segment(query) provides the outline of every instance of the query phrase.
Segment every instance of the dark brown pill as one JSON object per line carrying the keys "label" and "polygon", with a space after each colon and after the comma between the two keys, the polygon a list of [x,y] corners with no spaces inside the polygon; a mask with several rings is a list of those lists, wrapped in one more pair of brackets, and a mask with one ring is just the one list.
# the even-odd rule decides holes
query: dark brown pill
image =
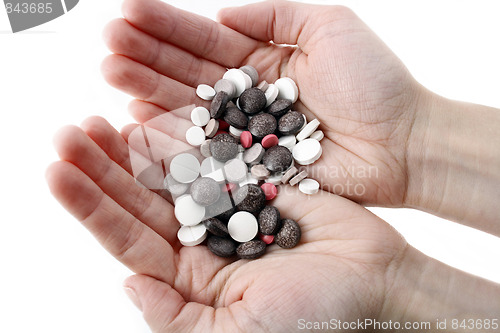
{"label": "dark brown pill", "polygon": [[234,137],[227,133],[220,133],[214,137],[210,143],[210,150],[212,157],[221,162],[226,162],[231,159],[235,158],[238,153],[238,139],[234,138]]}
{"label": "dark brown pill", "polygon": [[229,235],[228,230],[226,224],[225,224],[218,219],[216,218],[208,218],[202,222],[208,231],[209,232],[214,235],[221,237],[226,237]]}
{"label": "dark brown pill", "polygon": [[272,206],[266,206],[259,214],[258,219],[259,229],[262,234],[268,235],[272,235],[276,234],[279,230],[281,226],[280,212],[276,207]]}
{"label": "dark brown pill", "polygon": [[237,247],[236,252],[239,258],[244,259],[255,259],[261,257],[266,251],[266,245],[263,241],[259,240],[255,239],[257,240],[252,240],[241,244]]}
{"label": "dark brown pill", "polygon": [[262,163],[269,171],[274,172],[282,172],[288,169],[292,163],[293,157],[291,152],[287,147],[277,145],[270,148],[266,151],[262,159]]}
{"label": "dark brown pill", "polygon": [[236,193],[233,198],[236,206],[238,210],[242,211],[246,211],[255,214],[259,213],[264,207],[266,202],[265,194],[261,187],[254,184],[246,184],[239,189]]}
{"label": "dark brown pill", "polygon": [[275,118],[271,115],[267,113],[262,113],[252,117],[248,123],[248,129],[252,135],[260,139],[270,134],[274,133],[277,127],[277,122]]}
{"label": "dark brown pill", "polygon": [[214,204],[219,199],[221,192],[220,186],[214,179],[206,177],[202,177],[195,180],[192,184],[190,189],[190,193],[194,201],[198,204],[202,206],[208,206]]}
{"label": "dark brown pill", "polygon": [[230,97],[223,91],[219,91],[213,99],[211,103],[210,109],[210,113],[211,117],[217,119],[221,118],[226,110],[226,106],[229,101],[230,101]]}
{"label": "dark brown pill", "polygon": [[280,117],[287,113],[292,107],[292,103],[290,100],[284,99],[280,99],[282,100],[277,100],[272,103],[267,109],[266,112],[274,116],[275,117]]}
{"label": "dark brown pill", "polygon": [[212,235],[209,235],[207,242],[207,246],[210,251],[216,255],[220,257],[230,257],[236,253],[236,245],[234,241],[228,238],[224,238]]}
{"label": "dark brown pill", "polygon": [[301,112],[295,111],[290,111],[284,115],[279,119],[278,128],[279,132],[284,135],[292,135],[298,133],[304,124],[305,120]]}
{"label": "dark brown pill", "polygon": [[244,129],[247,127],[248,123],[248,119],[246,115],[236,107],[228,107],[224,115],[224,120],[230,125],[236,128],[240,129]]}
{"label": "dark brown pill", "polygon": [[282,226],[278,233],[276,234],[275,239],[275,243],[279,245],[279,246],[283,248],[288,249],[295,247],[299,243],[301,236],[301,231],[300,227],[297,222],[291,219],[282,219]]}
{"label": "dark brown pill", "polygon": [[212,205],[205,207],[205,217],[206,219],[214,217],[226,223],[232,215],[236,212],[236,208],[231,200],[229,193],[225,192],[221,192],[220,198],[217,202]]}
{"label": "dark brown pill", "polygon": [[246,90],[240,95],[239,100],[239,105],[243,112],[250,114],[254,114],[262,110],[266,105],[266,97],[264,92],[258,88],[254,87]]}

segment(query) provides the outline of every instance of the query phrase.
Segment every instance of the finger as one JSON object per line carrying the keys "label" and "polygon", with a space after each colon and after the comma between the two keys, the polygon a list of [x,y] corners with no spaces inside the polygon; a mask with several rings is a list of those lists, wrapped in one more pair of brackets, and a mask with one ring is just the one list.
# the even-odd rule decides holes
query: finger
{"label": "finger", "polygon": [[104,32],[104,39],[109,49],[114,53],[128,57],[146,66],[151,68],[157,72],[192,87],[196,87],[202,83],[213,85],[225,72],[225,68],[211,61],[196,56],[180,48],[166,42],[161,41],[139,30],[134,27],[124,19],[118,19],[109,23]]}
{"label": "finger", "polygon": [[167,241],[147,226],[138,220],[114,201],[97,186],[92,180],[73,164],[65,161],[59,161],[49,166],[46,176],[51,192],[60,203],[84,225],[103,246],[110,253],[134,272],[153,276],[160,280],[172,283],[175,276],[174,266],[174,251]]}
{"label": "finger", "polygon": [[135,99],[130,102],[128,108],[129,112],[135,120],[139,123],[143,124],[149,120],[162,115],[169,112],[182,119],[190,120],[190,111],[186,112],[184,108],[177,109],[170,111],[168,111],[154,104],[139,100]]}

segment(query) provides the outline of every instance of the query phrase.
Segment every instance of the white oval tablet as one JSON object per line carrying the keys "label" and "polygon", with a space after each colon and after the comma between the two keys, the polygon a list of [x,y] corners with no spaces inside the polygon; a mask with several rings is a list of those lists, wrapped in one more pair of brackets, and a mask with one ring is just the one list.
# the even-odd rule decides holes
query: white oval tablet
{"label": "white oval tablet", "polygon": [[267,99],[266,106],[267,108],[271,103],[275,101],[278,96],[279,92],[279,89],[273,84],[269,84],[267,90],[265,91],[266,101]]}
{"label": "white oval tablet", "polygon": [[293,158],[298,164],[303,165],[308,165],[313,163],[320,158],[322,153],[322,149],[321,145],[318,140],[312,139],[305,139],[295,145],[292,151]]}
{"label": "white oval tablet", "polygon": [[300,181],[299,186],[299,190],[303,193],[310,195],[312,194],[316,194],[319,190],[319,183],[315,180],[307,178]]}
{"label": "white oval tablet", "polygon": [[279,142],[278,145],[283,146],[291,150],[295,146],[296,142],[296,138],[295,135],[286,135],[288,136],[283,136],[279,138]]}
{"label": "white oval tablet", "polygon": [[170,172],[173,178],[177,181],[181,183],[190,183],[197,179],[199,175],[200,169],[200,164],[197,158],[190,154],[186,153],[182,153],[173,158],[170,164]]}
{"label": "white oval tablet", "polygon": [[206,126],[208,123],[210,119],[210,112],[204,107],[197,107],[192,110],[191,115],[191,119],[194,125],[199,126]]}
{"label": "white oval tablet", "polygon": [[210,86],[205,84],[199,84],[196,90],[196,94],[202,99],[207,100],[212,100],[216,94],[215,90]]}
{"label": "white oval tablet", "polygon": [[320,141],[324,138],[324,135],[323,131],[319,130],[320,131],[315,131],[315,132],[311,134],[310,138]]}
{"label": "white oval tablet", "polygon": [[213,179],[217,182],[219,183],[224,182],[225,178],[223,171],[224,166],[223,162],[218,161],[212,157],[208,157],[202,161],[200,168],[200,175],[203,177],[208,177]]}
{"label": "white oval tablet", "polygon": [[230,134],[231,134],[236,137],[239,138],[243,132],[244,131],[243,129],[239,129],[232,126],[230,126],[229,129]]}
{"label": "white oval tablet", "polygon": [[[235,86],[236,90],[235,91],[235,97],[239,97],[243,91],[247,89],[252,86],[251,85],[251,78],[246,74],[242,71],[240,69],[233,68],[229,70],[223,75],[223,79],[231,81]],[[249,84],[248,88],[247,87]]]}
{"label": "white oval tablet", "polygon": [[297,135],[297,137],[296,135],[297,141],[301,141],[311,136],[311,134],[315,132],[318,127],[319,127],[320,123],[317,119],[314,119],[308,123]]}
{"label": "white oval tablet", "polygon": [[195,246],[200,244],[206,239],[207,235],[207,230],[205,226],[201,223],[194,226],[185,226],[181,227],[178,231],[177,236],[181,244],[185,246]]}
{"label": "white oval tablet", "polygon": [[205,140],[206,139],[205,132],[201,127],[197,126],[193,126],[187,130],[186,133],[186,139],[189,144],[193,146],[200,146]]}
{"label": "white oval tablet", "polygon": [[198,204],[192,199],[191,195],[185,195],[177,199],[175,203],[174,213],[177,220],[184,226],[192,226],[197,224],[201,222],[205,215],[205,207]]}
{"label": "white oval tablet", "polygon": [[292,79],[287,77],[284,77],[279,79],[273,84],[278,88],[279,92],[278,97],[280,99],[286,99],[292,101],[293,104],[297,101],[299,93],[298,88],[296,84]]}
{"label": "white oval tablet", "polygon": [[246,242],[251,240],[257,235],[258,229],[258,225],[256,217],[252,214],[245,211],[241,211],[236,213],[229,219],[228,226],[228,230],[231,237],[235,240],[239,242]]}

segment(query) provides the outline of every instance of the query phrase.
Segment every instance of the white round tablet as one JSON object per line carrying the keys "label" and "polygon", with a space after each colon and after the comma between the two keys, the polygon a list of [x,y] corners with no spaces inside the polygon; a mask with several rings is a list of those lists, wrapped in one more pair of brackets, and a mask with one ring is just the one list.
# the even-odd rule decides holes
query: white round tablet
{"label": "white round tablet", "polygon": [[240,69],[233,68],[229,70],[223,75],[223,79],[231,81],[234,85],[236,89],[235,93],[235,97],[239,97],[243,91],[247,89],[247,85],[249,85],[248,88],[251,87],[251,78],[246,74],[242,71]]}
{"label": "white round tablet", "polygon": [[192,110],[191,115],[191,119],[194,125],[199,126],[206,126],[208,123],[210,119],[210,112],[204,107],[197,107]]}
{"label": "white round tablet", "polygon": [[205,226],[201,223],[194,226],[185,226],[181,227],[178,231],[177,236],[181,244],[185,246],[195,246],[200,244],[206,239],[207,235],[207,230]]}
{"label": "white round tablet", "polygon": [[232,126],[230,126],[229,129],[230,134],[231,134],[236,137],[238,138],[240,137],[244,130],[236,128]]}
{"label": "white round tablet", "polygon": [[200,169],[200,164],[197,158],[191,154],[186,153],[182,153],[173,158],[170,164],[170,172],[173,178],[177,181],[181,183],[190,183],[197,179],[199,175]]}
{"label": "white round tablet", "polygon": [[298,164],[303,165],[308,165],[313,163],[320,158],[322,153],[322,149],[321,145],[318,140],[312,139],[305,139],[295,145],[292,151],[293,158]]}
{"label": "white round tablet", "polygon": [[210,86],[205,84],[199,84],[196,90],[196,94],[202,99],[207,100],[212,100],[216,94],[215,90]]}
{"label": "white round tablet", "polygon": [[296,84],[292,79],[287,77],[283,77],[275,81],[274,85],[279,89],[278,99],[286,99],[292,101],[294,104],[297,100],[299,95],[298,88]]}
{"label": "white round tablet", "polygon": [[185,195],[185,196],[178,198],[175,203],[174,213],[176,218],[182,225],[187,226],[192,226],[197,224],[201,222],[205,215],[205,207],[202,206],[196,203],[190,195]]}
{"label": "white round tablet", "polygon": [[277,143],[281,146],[283,146],[291,150],[295,146],[296,142],[296,138],[295,135],[286,135],[288,136],[283,136],[279,138],[279,143]]}
{"label": "white round tablet", "polygon": [[315,132],[318,127],[319,127],[320,123],[317,119],[314,119],[308,123],[297,135],[297,137],[296,135],[297,141],[301,141],[311,136],[311,134]]}
{"label": "white round tablet", "polygon": [[267,101],[266,103],[266,107],[268,107],[271,103],[275,101],[278,96],[279,92],[279,89],[273,84],[269,84],[267,89],[265,92],[265,96]]}
{"label": "white round tablet", "polygon": [[324,138],[324,134],[323,131],[319,130],[311,134],[310,138],[320,141]]}
{"label": "white round tablet", "polygon": [[217,182],[219,183],[224,182],[225,178],[223,171],[224,166],[223,162],[218,161],[212,157],[208,157],[202,161],[200,169],[200,173],[202,177],[208,177],[213,179]]}
{"label": "white round tablet", "polygon": [[187,130],[186,133],[186,139],[189,144],[193,146],[200,146],[205,140],[206,139],[205,132],[201,127],[197,126],[193,126]]}
{"label": "white round tablet", "polygon": [[245,211],[241,211],[236,213],[229,219],[228,226],[228,230],[231,237],[235,240],[239,242],[246,242],[251,240],[257,235],[258,229],[258,225],[256,217],[252,214]]}
{"label": "white round tablet", "polygon": [[319,183],[315,180],[307,178],[300,181],[299,186],[299,190],[303,193],[310,195],[312,194],[316,194],[319,190]]}
{"label": "white round tablet", "polygon": [[247,165],[241,160],[237,158],[230,160],[225,163],[224,170],[226,178],[229,182],[236,183],[237,183],[245,179],[248,169]]}

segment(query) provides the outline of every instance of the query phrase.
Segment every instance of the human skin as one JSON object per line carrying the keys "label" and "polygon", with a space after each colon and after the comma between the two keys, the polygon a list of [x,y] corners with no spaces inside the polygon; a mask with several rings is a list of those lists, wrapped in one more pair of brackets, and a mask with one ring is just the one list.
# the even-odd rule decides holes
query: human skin
{"label": "human skin", "polygon": [[[55,197],[91,231],[106,249],[137,274],[125,282],[126,290],[142,311],[153,331],[259,331],[288,332],[297,330],[297,319],[324,321],[334,318],[344,321],[372,318],[382,321],[418,320],[435,322],[436,318],[494,318],[500,308],[499,285],[463,273],[425,256],[408,245],[395,230],[359,205],[329,192],[335,184],[360,183],[367,189],[362,196],[346,196],[360,203],[387,206],[411,206],[454,218],[496,234],[494,201],[499,197],[498,176],[493,168],[499,157],[487,149],[474,149],[476,142],[486,143],[487,133],[469,133],[467,151],[453,133],[472,125],[481,129],[481,116],[471,120],[465,110],[474,108],[483,114],[492,128],[498,128],[498,112],[493,109],[447,101],[431,93],[417,83],[396,56],[348,8],[332,6],[316,6],[279,2],[269,2],[221,12],[220,19],[224,26],[156,1],[131,0],[124,3],[124,19],[113,21],[104,33],[107,44],[115,54],[104,60],[103,71],[108,82],[138,98],[129,109],[139,123],[144,123],[167,149],[184,149],[183,135],[189,124],[188,116],[179,112],[166,112],[192,103],[201,104],[193,89],[200,83],[213,84],[228,68],[252,63],[269,83],[281,76],[291,76],[300,88],[299,110],[320,120],[326,135],[323,143],[324,155],[314,168],[325,171],[332,166],[361,169],[374,166],[379,170],[376,178],[328,177],[317,172],[324,190],[310,199],[292,188],[282,191],[273,204],[299,222],[303,231],[302,243],[291,251],[272,246],[264,257],[255,261],[232,261],[215,257],[204,247],[182,248],[175,238],[176,226],[171,203],[156,193],[135,185],[132,169],[130,135],[136,127],[128,126],[119,134],[101,118],[91,118],[79,127],[67,127],[58,134],[55,145],[62,160],[49,167],[47,178]],[[450,184],[469,184],[480,181],[482,192],[471,190],[474,210],[464,211],[471,199],[449,189]],[[493,165],[483,171],[476,162],[484,159]],[[281,47],[267,42],[272,39],[275,43],[298,44],[297,48]],[[160,128],[154,119],[167,116],[169,121]],[[447,145],[440,139],[444,134],[450,137]],[[473,211],[480,212],[486,217],[481,221]],[[444,174],[448,180],[444,186],[439,181]],[[471,163],[450,162],[450,156],[456,159]],[[461,109],[459,121],[451,121]]]}

